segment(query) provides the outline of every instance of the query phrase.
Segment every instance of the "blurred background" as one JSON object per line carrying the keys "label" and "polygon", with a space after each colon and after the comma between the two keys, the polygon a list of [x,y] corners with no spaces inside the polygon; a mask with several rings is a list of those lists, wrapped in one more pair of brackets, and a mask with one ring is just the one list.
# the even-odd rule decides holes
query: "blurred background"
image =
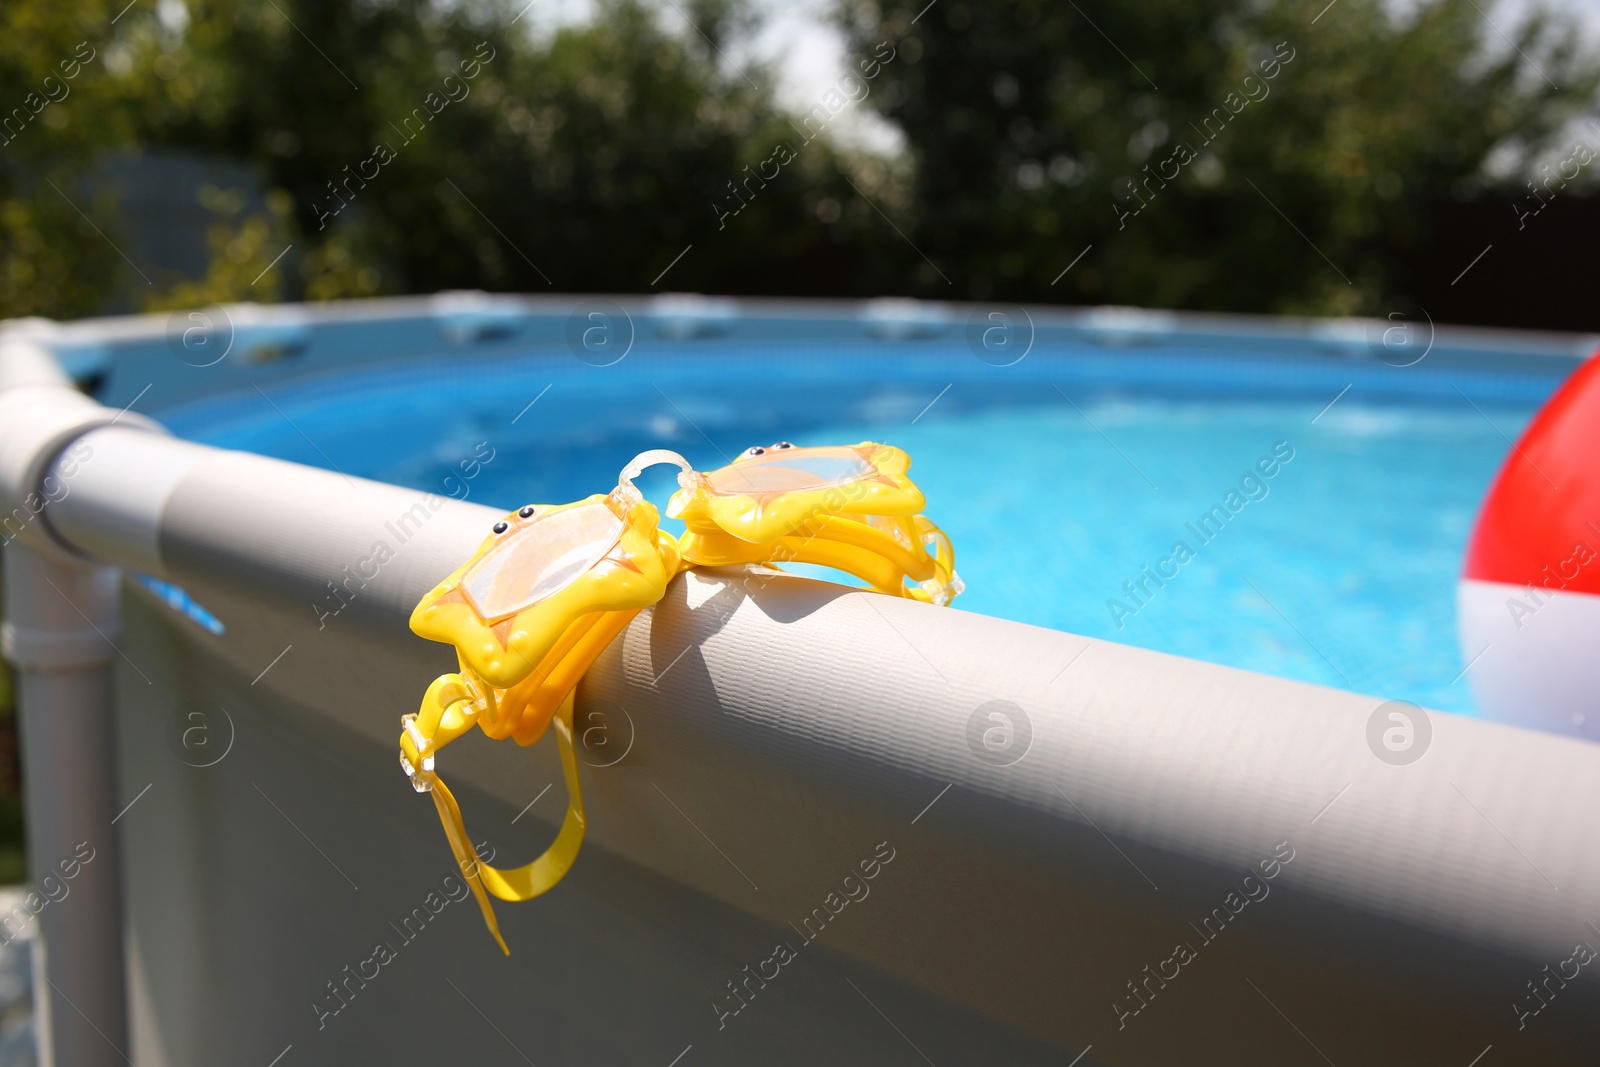
{"label": "blurred background", "polygon": [[[315,301],[455,289],[923,297],[1323,315],[1375,314],[1414,305],[1438,322],[1600,331],[1590,271],[1599,214],[1600,14],[1588,3],[1338,0],[1305,22],[1322,0],[1132,0],[1111,4],[705,0],[236,0],[9,0],[0,10],[0,318],[141,312],[227,301]],[[0,882],[23,874],[10,691],[0,672]]]}
{"label": "blurred background", "polygon": [[[1582,0],[1542,6],[1473,0],[1339,0],[1308,24],[1317,0],[1131,0],[1114,4],[716,0],[88,0],[10,0],[0,14],[0,315],[65,317],[233,300],[319,300],[452,289],[613,292],[643,291],[688,244],[662,288],[719,293],[849,296],[883,295],[1311,314],[1381,313],[1410,298],[1443,322],[1588,330],[1600,326],[1600,312],[1580,278],[1594,227],[1600,13]],[[1503,246],[1457,285],[1450,283],[1487,243]],[[1243,83],[1277,49],[1276,76]],[[1061,278],[1073,256],[1091,244],[1104,250]]]}

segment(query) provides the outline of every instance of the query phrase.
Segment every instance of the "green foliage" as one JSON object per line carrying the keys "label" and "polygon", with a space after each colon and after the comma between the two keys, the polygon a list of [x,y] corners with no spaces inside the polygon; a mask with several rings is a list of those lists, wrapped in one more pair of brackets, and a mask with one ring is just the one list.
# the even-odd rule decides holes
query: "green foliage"
{"label": "green foliage", "polygon": [[[23,128],[0,149],[0,314],[69,317],[129,304],[154,309],[215,300],[321,299],[451,289],[642,291],[690,244],[661,288],[753,293],[883,293],[1263,311],[1378,312],[1408,294],[1410,252],[1431,241],[1429,203],[1488,185],[1540,151],[1595,97],[1600,70],[1567,25],[1536,15],[1501,41],[1479,8],[1505,21],[1487,0],[1423,0],[1401,16],[1389,0],[1342,0],[1318,14],[1306,0],[1128,0],[1114,4],[839,1],[852,56],[893,45],[864,102],[904,132],[909,151],[892,161],[843,151],[774,103],[775,71],[729,62],[758,20],[743,0],[601,0],[593,20],[540,39],[514,22],[522,0],[166,0],[162,3],[10,1],[0,9],[0,118],[21,106]],[[85,177],[109,152],[171,148],[253,167],[267,196],[212,189],[194,209],[209,218],[213,265],[199,279],[154,275],[147,287],[121,259],[117,205]],[[84,48],[90,52],[64,98],[30,115],[26,102]],[[751,179],[781,148],[793,157],[773,179]]]}
{"label": "green foliage", "polygon": [[[34,313],[68,318],[129,303],[153,310],[212,300],[324,299],[465,287],[517,290],[643,290],[691,241],[701,246],[674,268],[670,287],[790,292],[808,259],[837,245],[849,225],[820,223],[815,205],[848,192],[839,156],[824,141],[812,145],[735,220],[720,224],[712,203],[792,132],[768,91],[771,71],[730,69],[721,49],[754,26],[748,9],[736,0],[699,0],[681,5],[698,31],[670,32],[660,11],[637,0],[603,0],[593,22],[535,42],[505,3],[436,4],[428,0],[188,0],[174,21],[171,5],[136,4],[111,23],[122,5],[60,5],[41,0],[11,0],[0,14],[0,104],[18,103],[81,44],[92,53],[61,102],[47,104],[13,144],[0,148],[0,318]],[[213,266],[199,279],[135,279],[117,250],[127,244],[114,197],[89,197],[84,175],[110,152],[145,148],[180,150],[255,167],[268,191],[266,212],[245,209],[238,190],[211,190],[194,209],[210,217]],[[296,252],[256,282],[275,254],[292,241]]]}
{"label": "green foliage", "polygon": [[[1485,180],[1485,165],[1496,148],[1535,152],[1594,97],[1600,74],[1593,57],[1579,57],[1571,28],[1539,16],[1515,30],[1515,51],[1504,47],[1473,0],[1431,0],[1403,19],[1386,0],[1343,0],[1321,13],[1303,0],[1123,0],[1115,4],[1063,5],[1034,0],[1003,4],[942,0],[911,27],[916,7],[880,0],[845,0],[840,16],[857,48],[885,36],[906,39],[873,103],[906,134],[913,157],[915,218],[902,224],[917,246],[954,278],[955,292],[924,265],[916,276],[922,294],[1249,311],[1341,313],[1376,311],[1407,288],[1397,254],[1424,239],[1428,199],[1464,191]],[[1056,285],[1051,280],[1091,243],[1094,251]],[[1282,55],[1269,82],[1260,67]]]}
{"label": "green foliage", "polygon": [[211,257],[206,273],[198,279],[181,279],[151,291],[144,303],[145,311],[191,308],[252,297],[266,303],[281,287],[282,271],[280,254],[289,242],[285,224],[292,207],[286,194],[276,190],[267,197],[267,212],[246,212],[246,195],[240,190],[227,190],[207,184],[198,192],[199,205],[213,216],[206,235]]}
{"label": "green foliage", "polygon": [[86,314],[103,305],[123,265],[79,211],[94,215],[107,206],[83,200],[76,179],[87,163],[107,148],[127,143],[131,133],[126,114],[112,104],[120,92],[106,75],[103,48],[115,9],[98,0],[66,5],[35,0],[12,0],[0,6],[0,318],[28,314],[47,314],[63,317]]}
{"label": "green foliage", "polygon": [[[712,204],[727,184],[793,134],[766,90],[770,72],[728,70],[714,41],[738,31],[746,16],[738,5],[701,2],[688,13],[705,36],[668,33],[656,11],[634,0],[605,0],[592,24],[569,28],[540,43],[509,29],[510,15],[483,7],[448,7],[417,1],[281,0],[281,14],[251,4],[194,3],[173,90],[146,104],[141,120],[145,142],[251,161],[292,202],[291,227],[304,251],[289,289],[315,299],[470,287],[519,290],[642,290],[691,241],[707,249],[674,268],[672,288],[716,288],[725,277],[755,282],[776,251],[793,261],[831,238],[810,211],[820,188],[844,188],[837,155],[816,144],[734,224],[719,230]],[[206,85],[200,94],[183,89],[189,79]]]}

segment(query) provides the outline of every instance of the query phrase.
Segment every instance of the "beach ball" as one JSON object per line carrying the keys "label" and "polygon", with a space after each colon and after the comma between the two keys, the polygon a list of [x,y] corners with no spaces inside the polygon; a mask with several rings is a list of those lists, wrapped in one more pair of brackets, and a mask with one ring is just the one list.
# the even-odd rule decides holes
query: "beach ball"
{"label": "beach ball", "polygon": [[1541,730],[1600,740],[1600,356],[1597,352],[1564,383],[1537,414],[1507,456],[1484,501],[1467,549],[1458,592],[1459,639],[1463,663],[1480,711],[1487,718]]}

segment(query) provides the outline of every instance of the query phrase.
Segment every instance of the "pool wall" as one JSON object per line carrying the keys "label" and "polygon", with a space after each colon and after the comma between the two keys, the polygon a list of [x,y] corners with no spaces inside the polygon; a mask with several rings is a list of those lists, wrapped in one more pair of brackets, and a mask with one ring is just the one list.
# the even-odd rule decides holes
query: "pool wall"
{"label": "pool wall", "polygon": [[[1467,1063],[1490,1044],[1528,1062],[1576,1062],[1600,1035],[1600,984],[1592,967],[1565,983],[1541,1020],[1527,987],[1596,935],[1583,908],[1600,894],[1600,747],[1481,721],[1437,714],[1426,758],[1400,767],[1368,747],[1376,699],[797,578],[713,572],[686,574],[607,651],[579,689],[580,705],[604,712],[624,756],[587,752],[588,844],[570,877],[541,901],[497,909],[514,955],[501,958],[470,904],[438,904],[451,863],[430,804],[406,786],[395,759],[398,718],[453,657],[406,629],[410,607],[478,544],[495,511],[313,468],[171,439],[119,410],[155,381],[198,398],[219,384],[189,372],[220,369],[236,387],[434,348],[443,329],[480,353],[514,328],[547,336],[561,359],[573,300],[451,299],[242,312],[273,357],[192,369],[173,358],[165,318],[15,329],[0,338],[0,371],[36,365],[42,336],[78,374],[99,376],[104,409],[44,401],[65,388],[43,380],[1,393],[0,486],[8,510],[51,475],[69,487],[6,549],[13,624],[26,626],[50,598],[13,575],[144,573],[177,586],[229,624],[218,635],[136,582],[120,587],[121,636],[104,617],[102,654],[73,668],[114,684],[115,729],[73,734],[36,685],[63,665],[22,662],[24,731],[87,761],[27,766],[35,809],[84,789],[95,751],[117,766],[117,791],[30,842],[36,871],[84,833],[121,840],[120,883],[88,901],[122,898],[130,1044],[111,1040],[142,1065],[509,1060],[612,1063],[970,1062],[1120,1064],[1283,1060],[1305,1040],[1341,1063]],[[559,776],[551,746],[490,745],[469,737],[443,757],[474,834],[514,864],[540,850],[559,820]],[[790,322],[908,345],[920,331],[966,329],[967,309],[889,305],[777,310],[684,300],[640,306],[636,329],[770,333]],[[1368,325],[1229,322],[1116,311],[1033,314],[1144,354],[1182,335],[1188,348],[1262,345],[1264,360],[1311,334],[1330,338],[1325,358],[1369,365]],[[1591,341],[1439,332],[1442,361],[1577,361]],[[336,618],[313,607],[395,519],[422,509],[427,518]],[[972,735],[995,700],[1021,712],[1030,737],[1021,757],[1003,766]],[[48,1023],[94,1064],[115,1062],[69,1007],[52,1002]],[[82,946],[65,899],[43,941]],[[228,744],[213,762],[182,739],[199,724]],[[56,625],[78,625],[52,600]]]}

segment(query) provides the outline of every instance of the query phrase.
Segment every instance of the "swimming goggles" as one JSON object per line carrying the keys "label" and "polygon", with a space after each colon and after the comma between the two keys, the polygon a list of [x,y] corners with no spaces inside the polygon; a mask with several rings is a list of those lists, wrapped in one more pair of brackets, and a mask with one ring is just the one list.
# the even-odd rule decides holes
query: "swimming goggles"
{"label": "swimming goggles", "polygon": [[[576,859],[586,828],[573,734],[575,687],[599,655],[640,611],[660,601],[671,578],[691,566],[812,562],[854,574],[879,591],[944,605],[962,590],[948,537],[920,513],[924,497],[906,475],[910,457],[889,446],[865,442],[856,446],[800,448],[785,443],[749,449],[727,466],[703,475],[673,451],[642,452],[620,473],[615,490],[564,505],[527,505],[499,519],[473,556],[422,598],[410,619],[414,633],[456,647],[460,670],[434,680],[416,713],[403,716],[399,763],[416,790],[431,795],[453,853],[500,948],[509,955],[489,898],[520,902],[544,894],[561,880]],[[493,739],[533,745],[554,727],[568,795],[568,808],[554,842],[533,862],[510,870],[480,862],[464,826],[459,804],[437,772],[439,750],[476,727]],[[659,528],[659,514],[632,483],[646,467],[659,463],[677,465],[679,486],[667,514],[682,517],[688,530],[680,540]]]}

